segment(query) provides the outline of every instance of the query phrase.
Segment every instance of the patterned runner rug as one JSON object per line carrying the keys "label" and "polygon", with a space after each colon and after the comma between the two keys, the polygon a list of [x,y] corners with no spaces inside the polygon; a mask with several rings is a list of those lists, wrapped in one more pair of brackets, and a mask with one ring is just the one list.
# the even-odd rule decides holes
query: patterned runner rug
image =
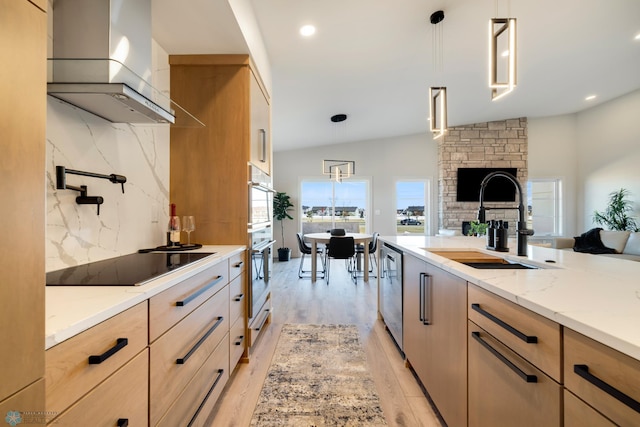
{"label": "patterned runner rug", "polygon": [[364,351],[360,343],[357,327],[353,325],[321,325],[285,324],[282,330],[270,368],[253,415],[251,426],[307,426],[311,427],[330,426],[387,426],[374,384],[369,372]]}

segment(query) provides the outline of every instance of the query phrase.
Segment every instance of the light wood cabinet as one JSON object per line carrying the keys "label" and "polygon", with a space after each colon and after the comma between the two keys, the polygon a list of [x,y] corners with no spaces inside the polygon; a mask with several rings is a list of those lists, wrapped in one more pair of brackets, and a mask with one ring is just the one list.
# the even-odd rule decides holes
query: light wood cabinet
{"label": "light wood cabinet", "polygon": [[449,427],[467,426],[467,354],[466,321],[467,285],[465,281],[413,256],[405,254],[403,258],[403,280],[404,290],[403,335],[404,351],[408,362],[414,370]]}
{"label": "light wood cabinet", "polygon": [[[106,379],[110,377],[126,363],[147,347],[147,303],[143,302],[51,348],[46,351],[46,407],[49,412],[60,414]],[[147,382],[145,378],[144,385],[145,394],[147,389]]]}
{"label": "light wood cabinet", "polygon": [[130,425],[135,426],[148,426],[148,375],[149,371],[148,350],[147,348],[135,357],[58,417],[52,425],[73,427],[82,426],[107,427]]}
{"label": "light wood cabinet", "polygon": [[[0,134],[2,138],[2,179],[0,183],[0,190],[4,207],[2,221],[7,226],[3,233],[4,245],[0,246],[0,269],[2,273],[0,299],[3,303],[0,314],[0,407],[5,408],[4,400],[12,396],[10,402],[14,401],[17,392],[28,397],[28,403],[22,409],[28,411],[42,411],[44,402],[43,387],[33,385],[44,376],[44,348],[45,218],[44,184],[46,124],[46,2],[42,10],[27,0],[0,0],[0,55],[3,65],[0,69],[0,96],[2,100],[0,107]],[[42,1],[37,1],[38,6],[43,6]]]}
{"label": "light wood cabinet", "polygon": [[474,323],[469,320],[468,357],[468,391],[469,395],[468,408],[468,423],[470,427],[483,426],[500,427],[521,426],[540,427],[562,426],[562,415],[561,400],[562,386]]}
{"label": "light wood cabinet", "polygon": [[564,398],[564,427],[614,427],[615,424],[567,390],[565,389],[563,394]]}
{"label": "light wood cabinet", "polygon": [[565,388],[619,426],[640,426],[640,361],[634,359],[565,327],[564,344],[564,352]]}
{"label": "light wood cabinet", "polygon": [[513,425],[532,426],[562,426],[562,335],[560,325],[470,283],[468,289],[468,316],[469,320],[468,351],[468,406],[469,426],[508,426]]}
{"label": "light wood cabinet", "polygon": [[250,162],[266,173],[271,176],[271,152],[270,109],[268,97],[259,82],[259,77],[252,72],[250,83],[251,89],[250,93],[251,101],[251,137]]}

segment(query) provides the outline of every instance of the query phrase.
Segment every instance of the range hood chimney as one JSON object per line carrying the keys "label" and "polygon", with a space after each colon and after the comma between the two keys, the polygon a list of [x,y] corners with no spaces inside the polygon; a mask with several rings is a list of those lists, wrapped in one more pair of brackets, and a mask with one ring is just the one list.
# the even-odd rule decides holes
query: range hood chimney
{"label": "range hood chimney", "polygon": [[49,60],[48,81],[48,94],[94,114],[108,121],[118,123],[174,123],[189,126],[205,126],[147,82],[152,74],[151,0],[55,0],[53,10],[53,58]]}

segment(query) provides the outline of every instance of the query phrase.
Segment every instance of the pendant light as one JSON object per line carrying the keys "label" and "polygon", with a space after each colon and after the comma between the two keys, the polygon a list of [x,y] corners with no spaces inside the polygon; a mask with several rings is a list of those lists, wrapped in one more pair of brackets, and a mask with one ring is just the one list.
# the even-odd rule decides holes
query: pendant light
{"label": "pendant light", "polygon": [[[323,160],[322,167],[324,175],[329,175],[330,179],[340,183],[345,179],[351,177],[355,172],[355,161],[345,160]],[[337,132],[338,123],[344,122],[347,118],[347,114],[336,114],[331,117],[331,122],[334,123],[334,130]]]}
{"label": "pendant light", "polygon": [[[445,86],[433,86],[429,88],[429,112],[430,130],[433,134],[434,139],[439,139],[447,132],[447,91]],[[436,71],[442,71],[443,65],[443,24],[440,23],[444,20],[444,12],[439,10],[430,15],[430,23],[433,25],[432,30],[432,61],[434,68],[434,75]]]}
{"label": "pendant light", "polygon": [[[516,22],[516,18],[492,18],[489,23],[489,86],[491,89],[491,99],[495,101],[506,95],[514,90],[517,83],[517,71],[516,67],[517,51]],[[508,8],[507,15],[510,15],[510,3],[508,3]],[[498,6],[496,1],[496,15],[498,15]],[[502,73],[504,74],[502,78],[498,75]]]}

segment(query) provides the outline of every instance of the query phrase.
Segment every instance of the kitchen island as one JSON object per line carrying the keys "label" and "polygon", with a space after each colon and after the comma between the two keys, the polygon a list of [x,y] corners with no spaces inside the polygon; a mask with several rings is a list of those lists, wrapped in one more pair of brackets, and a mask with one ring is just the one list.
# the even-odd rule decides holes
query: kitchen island
{"label": "kitchen island", "polygon": [[[515,241],[509,241],[510,251],[502,253],[486,250],[484,237],[438,237],[392,236],[380,238],[381,245],[391,245],[403,252],[403,343],[407,364],[413,368],[449,426],[520,425],[638,425],[640,421],[640,288],[640,263],[529,245],[526,256],[515,256]],[[504,261],[521,264],[507,268],[478,268],[465,264],[467,258],[495,262]]]}

